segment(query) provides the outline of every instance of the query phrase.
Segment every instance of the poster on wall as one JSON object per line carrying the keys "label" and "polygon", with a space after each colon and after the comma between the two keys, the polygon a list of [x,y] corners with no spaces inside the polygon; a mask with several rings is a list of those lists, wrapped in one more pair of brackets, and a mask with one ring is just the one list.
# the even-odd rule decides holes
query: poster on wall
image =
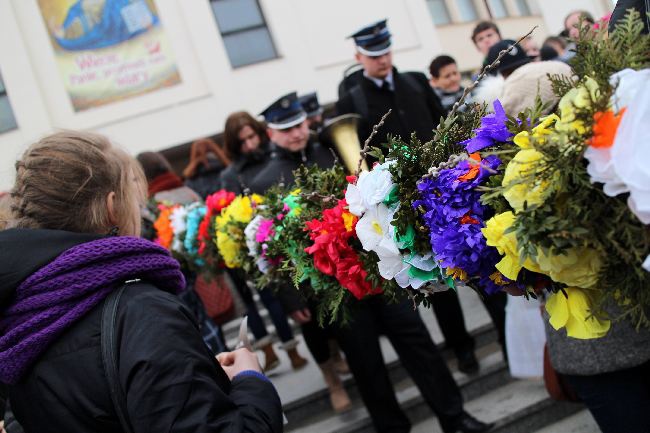
{"label": "poster on wall", "polygon": [[111,103],[179,84],[181,79],[170,45],[161,23],[153,0],[38,0],[40,10],[48,30],[55,54],[56,62],[75,111],[81,111]]}

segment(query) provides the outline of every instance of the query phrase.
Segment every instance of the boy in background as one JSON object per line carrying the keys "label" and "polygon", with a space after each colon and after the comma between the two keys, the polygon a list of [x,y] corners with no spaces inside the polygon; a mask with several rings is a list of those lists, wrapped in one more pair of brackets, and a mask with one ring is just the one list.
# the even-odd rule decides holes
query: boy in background
{"label": "boy in background", "polygon": [[429,67],[430,77],[430,83],[434,91],[440,100],[441,104],[447,113],[450,111],[455,102],[459,100],[463,93],[464,89],[461,85],[461,76],[455,59],[447,55],[441,55],[433,59]]}

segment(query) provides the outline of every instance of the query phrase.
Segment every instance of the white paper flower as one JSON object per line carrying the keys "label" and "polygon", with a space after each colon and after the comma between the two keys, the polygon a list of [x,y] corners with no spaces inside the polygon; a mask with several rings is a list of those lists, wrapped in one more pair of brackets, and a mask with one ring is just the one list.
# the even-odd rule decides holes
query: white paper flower
{"label": "white paper flower", "polygon": [[374,251],[380,245],[387,250],[399,251],[394,241],[390,223],[393,219],[395,210],[390,210],[385,204],[378,204],[368,208],[365,214],[358,221],[356,227],[356,233],[365,251]]}
{"label": "white paper flower", "polygon": [[628,204],[633,213],[645,224],[650,224],[650,154],[650,130],[648,126],[650,122],[650,69],[638,71],[627,69],[613,75],[610,81],[616,86],[616,90],[610,102],[616,113],[626,107],[626,111],[619,125],[612,147],[608,149],[597,149],[589,148],[584,155],[589,161],[588,171],[594,182],[604,183],[603,191],[611,197],[622,193],[629,192]]}
{"label": "white paper flower", "polygon": [[615,113],[626,107],[634,100],[640,80],[647,79],[642,75],[643,71],[637,71],[627,68],[616,73],[611,76],[609,81],[612,86],[616,89],[610,100],[610,103]]}
{"label": "white paper flower", "polygon": [[180,236],[186,232],[186,222],[188,211],[187,207],[180,206],[173,209],[169,217],[171,227],[173,231],[174,235],[171,247],[172,250],[178,252],[183,252],[183,240]]}
{"label": "white paper flower", "polygon": [[381,203],[391,191],[394,185],[392,181],[390,172],[387,170],[394,161],[386,161],[384,164],[378,165],[368,172],[362,172],[357,181],[356,185],[348,185],[346,192],[346,200],[349,206],[350,212],[360,217],[369,207]]}
{"label": "white paper flower", "polygon": [[382,277],[387,280],[392,280],[404,267],[403,257],[393,240],[392,244],[388,239],[383,239],[375,250],[376,253],[379,258],[378,269]]}
{"label": "white paper flower", "polygon": [[431,253],[424,256],[416,255],[404,259],[404,268],[399,273],[395,275],[395,279],[398,285],[403,288],[410,287],[417,290],[421,288],[424,284],[429,284],[428,289],[431,289],[435,292],[445,291],[449,288],[443,283],[439,283],[438,281],[426,280],[411,275],[410,270],[414,267],[423,271],[429,272],[435,269],[438,265],[433,259]]}
{"label": "white paper flower", "polygon": [[347,201],[349,212],[357,216],[362,216],[366,210],[366,207],[363,202],[359,189],[356,185],[352,184],[348,184],[345,195],[346,203]]}
{"label": "white paper flower", "polygon": [[625,183],[630,194],[628,204],[637,217],[645,224],[650,224],[650,130],[648,126],[650,122],[650,68],[640,71],[632,71],[622,77],[619,82],[619,88],[632,88],[634,93],[619,126],[611,151],[611,156],[615,171],[620,179]]}
{"label": "white paper flower", "polygon": [[255,257],[259,256],[259,244],[256,240],[256,236],[259,228],[264,219],[261,215],[256,215],[249,223],[246,227],[244,231],[245,237],[245,241],[249,252],[248,256]]}
{"label": "white paper flower", "polygon": [[648,255],[648,256],[644,262],[642,266],[646,271],[650,272],[650,255]]}

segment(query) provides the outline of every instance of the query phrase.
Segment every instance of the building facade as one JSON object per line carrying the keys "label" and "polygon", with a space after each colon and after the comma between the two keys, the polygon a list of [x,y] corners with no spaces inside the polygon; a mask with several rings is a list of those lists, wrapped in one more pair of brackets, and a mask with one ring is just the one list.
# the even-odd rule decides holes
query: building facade
{"label": "building facade", "polygon": [[[27,144],[56,129],[84,129],[103,133],[132,153],[166,148],[221,131],[227,114],[238,109],[257,113],[281,94],[294,90],[300,92],[317,91],[322,102],[334,101],[343,71],[353,63],[354,45],[346,37],[364,24],[387,17],[393,37],[394,63],[402,70],[426,71],[431,58],[444,52],[456,58],[462,71],[479,68],[482,59],[469,38],[476,21],[492,18],[499,26],[504,37],[516,39],[538,25],[533,37],[540,45],[546,36],[561,32],[565,15],[573,10],[584,9],[599,17],[611,11],[613,0],[164,0],[0,0],[0,190],[9,189],[13,180],[13,164]],[[95,37],[103,24],[112,32],[110,41]]]}

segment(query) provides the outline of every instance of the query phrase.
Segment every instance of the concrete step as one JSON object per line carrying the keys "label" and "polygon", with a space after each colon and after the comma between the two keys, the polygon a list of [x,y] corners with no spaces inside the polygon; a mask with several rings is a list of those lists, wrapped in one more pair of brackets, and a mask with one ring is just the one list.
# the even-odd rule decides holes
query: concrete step
{"label": "concrete step", "polygon": [[[465,409],[475,417],[485,422],[496,422],[495,428],[490,433],[526,433],[547,425],[583,409],[582,405],[571,403],[561,403],[550,400],[541,380],[505,380],[502,385],[489,391],[485,391],[466,401]],[[374,428],[365,408],[358,408],[344,415],[322,419],[301,428],[289,431],[305,433],[309,432],[330,433],[344,433],[373,432]],[[409,418],[414,424],[412,433],[441,433],[442,431],[437,421],[423,400],[415,386],[411,385],[397,391],[397,398]],[[460,383],[465,392],[467,383]],[[556,432],[564,433],[563,429]]]}
{"label": "concrete step", "polygon": [[536,433],[600,433],[601,431],[590,412],[585,409],[549,425],[535,432]]}
{"label": "concrete step", "polygon": [[[510,379],[507,368],[502,356],[500,347],[496,342],[496,332],[491,325],[485,325],[471,332],[476,342],[476,353],[481,365],[481,371],[475,376],[469,376],[457,371],[455,358],[451,350],[443,348],[443,344],[439,345],[442,355],[447,361],[459,385],[468,396],[473,396],[485,389],[491,389],[501,383]],[[318,418],[336,416],[330,407],[329,394],[321,379],[321,385],[309,393],[288,401],[283,398],[283,407],[285,414],[289,420],[289,429],[298,428],[314,421],[314,414],[318,414]],[[391,381],[397,387],[405,381],[410,381],[408,374],[386,340],[382,337],[381,341],[387,361],[387,367]],[[363,406],[356,385],[352,376],[348,375],[342,380],[351,399],[359,406]],[[272,372],[269,377],[274,381],[274,376]],[[320,376],[320,371],[314,373]],[[300,375],[301,371],[293,374]]]}

